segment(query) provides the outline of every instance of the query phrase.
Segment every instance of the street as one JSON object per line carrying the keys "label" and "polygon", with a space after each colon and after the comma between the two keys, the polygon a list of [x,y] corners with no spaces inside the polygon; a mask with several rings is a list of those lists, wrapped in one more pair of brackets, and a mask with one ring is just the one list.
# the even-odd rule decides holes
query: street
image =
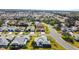
{"label": "street", "polygon": [[78,48],[73,46],[61,38],[60,36],[55,29],[54,29],[49,25],[50,30],[51,30],[50,34],[56,41],[57,42],[63,47],[68,50],[78,50]]}

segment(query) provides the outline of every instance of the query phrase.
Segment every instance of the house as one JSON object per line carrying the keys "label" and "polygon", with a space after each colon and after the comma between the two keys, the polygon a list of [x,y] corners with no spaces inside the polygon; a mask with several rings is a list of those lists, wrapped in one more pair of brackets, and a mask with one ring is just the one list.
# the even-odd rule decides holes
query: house
{"label": "house", "polygon": [[7,26],[7,23],[10,21],[8,20],[4,20],[3,26]]}
{"label": "house", "polygon": [[24,32],[25,28],[26,27],[19,27],[18,29],[22,32]]}
{"label": "house", "polygon": [[40,36],[41,35],[45,35],[45,32],[41,32]]}
{"label": "house", "polygon": [[5,31],[3,30],[7,31],[8,27],[7,29],[7,26],[2,26],[2,30]]}
{"label": "house", "polygon": [[73,32],[78,30],[76,26],[73,26],[69,27],[63,26],[62,28],[61,26],[61,31],[64,32]]}
{"label": "house", "polygon": [[70,27],[75,25],[75,21],[78,19],[75,19],[75,16],[70,16],[72,17],[68,17],[68,19],[65,19],[65,23],[67,27],[68,25]]}
{"label": "house", "polygon": [[43,36],[36,38],[34,41],[33,47],[44,48],[51,48],[51,45],[49,40],[48,40],[46,36]]}
{"label": "house", "polygon": [[35,31],[35,27],[33,26],[29,26],[24,30],[30,32],[34,32]]}
{"label": "house", "polygon": [[9,31],[7,32],[14,32],[16,30],[16,26],[9,26],[7,30]]}
{"label": "house", "polygon": [[20,49],[24,47],[29,40],[30,39],[28,35],[19,35],[16,37],[15,38],[10,45],[11,47],[11,49]]}
{"label": "house", "polygon": [[62,26],[61,29],[62,32],[66,32],[67,31],[67,27],[66,26]]}
{"label": "house", "polygon": [[0,32],[4,31],[3,30],[1,26],[0,28]]}
{"label": "house", "polygon": [[70,27],[72,28],[72,31],[77,31],[79,29],[75,26]]}
{"label": "house", "polygon": [[73,28],[67,28],[67,30],[66,28],[67,32],[73,32],[72,29]]}
{"label": "house", "polygon": [[73,36],[75,35],[71,32],[68,33],[72,36]]}
{"label": "house", "polygon": [[5,38],[1,38],[0,36],[0,48],[7,48],[7,47],[9,43]]}
{"label": "house", "polygon": [[79,21],[77,21],[79,20],[75,21],[75,27],[76,25],[78,32],[79,30]]}
{"label": "house", "polygon": [[79,41],[79,34],[74,34],[75,40],[78,41]]}
{"label": "house", "polygon": [[6,24],[13,26],[17,24],[17,20],[8,20],[10,21]]}
{"label": "house", "polygon": [[2,26],[4,27],[0,27],[0,32],[5,31],[3,30],[10,32],[14,32],[16,28],[16,26]]}
{"label": "house", "polygon": [[79,21],[75,21],[75,26],[79,26]]}
{"label": "house", "polygon": [[25,21],[19,21],[18,24],[20,26],[28,26],[28,23]]}
{"label": "house", "polygon": [[40,22],[39,21],[35,21],[35,25],[38,25]]}
{"label": "house", "polygon": [[21,32],[21,29],[18,28],[14,31],[17,32]]}
{"label": "house", "polygon": [[30,32],[29,35],[32,36],[36,34],[34,32]]}
{"label": "house", "polygon": [[10,43],[14,38],[15,34],[12,33],[12,32],[8,32],[10,33],[6,34],[6,38]]}
{"label": "house", "polygon": [[17,27],[15,30],[15,32],[24,32],[25,28],[26,27]]}
{"label": "house", "polygon": [[61,26],[65,26],[65,24],[63,23],[61,23]]}
{"label": "house", "polygon": [[39,24],[35,25],[37,32],[45,32],[44,27],[41,23],[37,23]]}

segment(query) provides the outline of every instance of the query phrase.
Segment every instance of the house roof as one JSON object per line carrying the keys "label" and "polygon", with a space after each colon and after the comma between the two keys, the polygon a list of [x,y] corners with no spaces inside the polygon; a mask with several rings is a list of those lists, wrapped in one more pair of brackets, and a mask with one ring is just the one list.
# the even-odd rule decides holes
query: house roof
{"label": "house roof", "polygon": [[76,20],[75,25],[79,25],[79,21],[77,21]]}
{"label": "house roof", "polygon": [[11,27],[7,27],[9,28],[7,29],[14,30],[18,27],[14,26],[10,26]]}
{"label": "house roof", "polygon": [[29,40],[29,36],[22,36],[24,37],[18,36],[20,37],[17,36],[13,41],[11,44],[14,43],[23,44],[27,44],[25,43]]}
{"label": "house roof", "polygon": [[0,38],[0,45],[8,45],[9,42],[4,38]]}
{"label": "house roof", "polygon": [[48,41],[46,36],[42,36],[35,39],[36,44],[37,43],[41,42],[43,44],[50,44],[50,41]]}

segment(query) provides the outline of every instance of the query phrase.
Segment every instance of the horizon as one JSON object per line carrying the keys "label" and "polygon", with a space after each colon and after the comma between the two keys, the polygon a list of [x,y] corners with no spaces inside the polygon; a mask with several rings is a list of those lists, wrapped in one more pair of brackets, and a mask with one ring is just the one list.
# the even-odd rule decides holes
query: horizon
{"label": "horizon", "polygon": [[79,9],[71,9],[67,10],[63,9],[64,10],[60,9],[51,9],[53,10],[47,9],[0,9],[1,10],[28,10],[33,11],[31,10],[42,11],[79,11]]}

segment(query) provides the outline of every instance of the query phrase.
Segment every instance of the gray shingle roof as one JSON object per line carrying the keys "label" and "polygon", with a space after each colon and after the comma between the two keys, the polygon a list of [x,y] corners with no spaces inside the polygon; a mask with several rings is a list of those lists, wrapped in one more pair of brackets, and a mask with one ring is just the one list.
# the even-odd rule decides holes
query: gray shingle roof
{"label": "gray shingle roof", "polygon": [[50,44],[50,41],[48,41],[46,36],[43,36],[36,38],[35,41],[37,44],[38,46],[40,42],[43,44]]}
{"label": "gray shingle roof", "polygon": [[4,38],[0,38],[0,45],[8,45],[9,42]]}
{"label": "gray shingle roof", "polygon": [[16,37],[11,44],[15,43],[22,44],[26,44],[29,39],[30,38],[24,36],[22,37]]}

